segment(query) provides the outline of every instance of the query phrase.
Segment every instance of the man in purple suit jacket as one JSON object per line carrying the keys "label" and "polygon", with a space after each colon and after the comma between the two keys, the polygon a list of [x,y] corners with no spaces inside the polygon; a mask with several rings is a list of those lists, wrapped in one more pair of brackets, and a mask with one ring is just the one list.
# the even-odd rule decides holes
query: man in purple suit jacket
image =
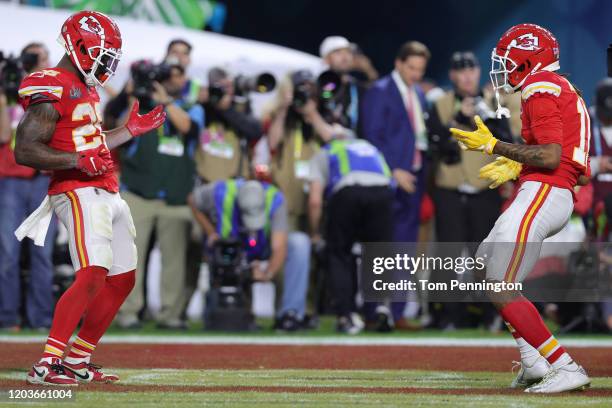
{"label": "man in purple suit jacket", "polygon": [[[418,83],[423,77],[431,53],[424,44],[416,41],[410,41],[401,46],[396,56],[394,70],[388,75],[375,82],[365,95],[361,108],[362,135],[382,152],[391,170],[398,187],[395,194],[394,209],[394,242],[417,242],[421,200],[425,186],[427,138],[425,123],[428,108],[424,94]],[[397,327],[399,322],[405,322],[402,318],[404,303],[397,303],[392,306],[393,317]]]}

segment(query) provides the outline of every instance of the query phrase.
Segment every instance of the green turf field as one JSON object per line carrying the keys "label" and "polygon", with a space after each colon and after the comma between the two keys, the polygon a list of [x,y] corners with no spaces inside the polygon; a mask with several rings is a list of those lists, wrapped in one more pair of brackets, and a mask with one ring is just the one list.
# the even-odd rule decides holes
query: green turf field
{"label": "green turf field", "polygon": [[[612,398],[592,396],[585,398],[579,393],[559,396],[534,396],[505,390],[511,377],[510,373],[466,372],[367,370],[178,370],[160,369],[140,370],[125,369],[116,371],[122,376],[121,384],[96,386],[81,386],[75,390],[75,404],[65,402],[70,406],[111,407],[175,406],[186,407],[209,406],[273,406],[278,407],[304,405],[311,407],[380,406],[434,406],[473,407],[509,406],[520,407],[608,407],[612,406]],[[591,392],[612,388],[612,378],[594,378]],[[1,372],[0,379],[15,380],[23,378],[24,372]],[[23,402],[3,406],[25,406]],[[472,394],[460,395],[468,389]],[[166,388],[174,390],[165,393]]]}
{"label": "green turf field", "polygon": [[[497,332],[492,332],[483,328],[464,328],[456,330],[440,332],[440,330],[431,329],[416,331],[396,331],[388,333],[364,332],[359,333],[356,337],[378,338],[382,339],[389,338],[422,338],[437,337],[463,339],[485,338],[498,339],[511,339],[507,330],[503,329]],[[311,338],[333,336],[337,334],[335,330],[335,318],[330,316],[323,316],[320,320],[320,326],[315,330],[301,330],[294,333],[278,332],[272,329],[273,319],[261,318],[257,319],[259,330],[232,334],[239,336],[245,335],[259,337],[302,337]],[[202,322],[191,321],[187,330],[163,330],[157,329],[154,322],[146,322],[141,329],[125,330],[112,325],[106,333],[115,336],[149,335],[154,336],[208,336],[212,337],[217,336],[225,337],[233,333],[204,330]],[[559,335],[555,333],[558,326],[551,321],[546,320],[547,325],[559,339],[608,340],[612,339],[611,335],[607,333],[570,333]],[[0,330],[0,335],[15,336],[42,336],[48,334],[39,330],[23,329],[17,333]]]}
{"label": "green turf field", "polygon": [[[105,366],[106,371],[120,374],[121,382],[116,384],[81,385],[75,389],[75,402],[25,402],[11,403],[0,399],[0,406],[65,406],[102,408],[137,407],[198,407],[202,406],[243,407],[414,407],[612,407],[612,336],[603,334],[569,334],[558,337],[569,344],[572,354],[591,374],[592,386],[588,391],[553,395],[530,395],[508,388],[513,378],[512,361],[518,357],[513,341],[506,331],[495,333],[482,329],[464,329],[448,332],[425,330],[417,332],[363,333],[356,336],[339,336],[334,329],[334,318],[322,318],[320,329],[289,334],[274,332],[271,320],[259,320],[262,330],[245,333],[225,333],[204,331],[200,323],[192,323],[188,330],[157,330],[151,322],[140,330],[111,329],[96,352],[95,361]],[[24,329],[18,333],[0,332],[0,392],[16,388],[41,389],[27,386],[24,381],[27,371],[40,352],[46,333]]]}

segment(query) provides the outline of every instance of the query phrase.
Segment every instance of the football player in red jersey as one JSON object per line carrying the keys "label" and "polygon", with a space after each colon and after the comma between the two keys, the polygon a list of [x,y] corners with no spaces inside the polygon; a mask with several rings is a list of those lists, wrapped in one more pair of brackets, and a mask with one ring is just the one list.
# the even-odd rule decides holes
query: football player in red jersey
{"label": "football player in red jersey", "polygon": [[[573,210],[573,187],[588,183],[589,169],[588,154],[590,134],[589,118],[584,101],[569,81],[555,72],[559,69],[559,45],[552,33],[542,27],[531,24],[519,24],[504,33],[493,51],[491,77],[495,91],[521,92],[522,133],[525,144],[504,143],[495,138],[477,116],[477,129],[472,132],[450,129],[463,148],[499,155],[497,160],[481,169],[481,177],[490,178],[493,187],[518,176],[520,188],[516,197],[507,210],[502,213],[491,232],[479,247],[478,256],[488,256],[486,279],[498,282],[521,282],[533,267],[539,256],[542,242],[559,231],[566,225]],[[521,368],[511,387],[527,387],[525,392],[544,393],[559,392],[586,388],[591,382],[583,368],[576,364],[547,328],[534,305],[518,291],[505,291],[491,296],[517,343],[521,353]],[[508,113],[500,106],[497,114],[502,115]]]}
{"label": "football player in red jersey", "polygon": [[[15,152],[16,161],[20,164],[52,172],[48,195],[39,208],[15,231],[18,238],[29,237],[42,246],[51,215],[53,210],[70,233],[69,249],[76,276],[74,283],[62,296],[57,303],[49,336],[41,360],[33,366],[27,377],[28,382],[34,384],[75,385],[79,382],[111,382],[119,380],[117,376],[104,373],[99,366],[90,363],[90,355],[133,286],[136,266],[135,232],[129,208],[119,195],[118,184],[109,150],[161,125],[166,117],[161,105],[146,114],[139,116],[136,103],[125,126],[102,132],[99,97],[95,87],[104,85],[113,75],[121,56],[122,41],[118,27],[110,18],[98,12],[83,11],[72,15],[62,26],[59,41],[67,51],[56,67],[32,73],[23,80],[18,94],[25,113],[17,129]],[[82,317],[82,326],[66,357],[62,360],[66,345]]]}

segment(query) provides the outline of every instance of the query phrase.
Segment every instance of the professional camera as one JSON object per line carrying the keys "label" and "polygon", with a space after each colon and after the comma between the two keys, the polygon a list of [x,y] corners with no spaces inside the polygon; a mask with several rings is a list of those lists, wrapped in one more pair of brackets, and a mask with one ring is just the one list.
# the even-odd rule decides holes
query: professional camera
{"label": "professional camera", "polygon": [[133,95],[138,98],[148,98],[153,92],[153,81],[162,82],[170,78],[171,72],[171,66],[165,63],[162,63],[157,65],[148,60],[140,60],[133,63],[130,69],[134,87]]}
{"label": "professional camera", "polygon": [[311,72],[307,70],[301,70],[294,72],[291,76],[291,80],[293,88],[293,98],[292,105],[298,108],[302,107],[306,104],[308,100],[312,98],[314,89],[314,78]]}
{"label": "professional camera", "polygon": [[[272,74],[264,72],[258,75],[252,76],[238,75],[234,80],[234,95],[238,97],[246,97],[250,92],[265,93],[272,91],[276,85],[276,80]],[[221,85],[218,83],[211,83],[209,86],[209,99],[212,104],[217,104],[223,97],[226,93],[225,86]]]}
{"label": "professional camera", "polygon": [[20,58],[11,56],[6,57],[0,50],[0,88],[3,89],[6,95],[9,100],[17,100],[19,87],[25,74]]}
{"label": "professional camera", "polygon": [[237,240],[221,239],[213,245],[210,263],[210,270],[211,288],[207,295],[205,315],[205,327],[210,330],[241,331],[251,330],[255,327],[253,317],[250,311],[250,306],[248,290],[252,281],[251,270],[244,251],[242,242]]}
{"label": "professional camera", "polygon": [[273,90],[276,85],[276,81],[273,75],[269,73],[262,73],[252,77],[240,75],[235,78],[234,83],[234,91],[235,95],[243,96],[251,92],[263,93],[267,93]]}
{"label": "professional camera", "polygon": [[334,71],[330,70],[326,70],[321,73],[317,79],[318,92],[320,100],[324,102],[331,101],[335,99],[342,87],[342,81],[340,75]]}
{"label": "professional camera", "polygon": [[211,286],[220,288],[227,287],[238,287],[251,280],[250,269],[241,242],[237,240],[222,239],[215,242],[212,249],[211,270]]}
{"label": "professional camera", "polygon": [[323,71],[318,77],[317,82],[318,105],[322,116],[328,122],[335,122],[341,119],[338,109],[338,103],[342,93],[343,87],[342,80],[339,74],[331,70]]}

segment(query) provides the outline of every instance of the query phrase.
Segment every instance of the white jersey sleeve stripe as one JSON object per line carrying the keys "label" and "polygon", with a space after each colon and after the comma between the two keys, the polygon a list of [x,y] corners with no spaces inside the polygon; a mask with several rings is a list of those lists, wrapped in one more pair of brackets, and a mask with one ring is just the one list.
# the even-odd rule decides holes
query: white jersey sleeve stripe
{"label": "white jersey sleeve stripe", "polygon": [[561,92],[561,87],[558,85],[551,82],[543,81],[535,82],[525,87],[522,91],[522,99],[527,100],[531,96],[532,96],[536,93],[548,93],[558,97]]}
{"label": "white jersey sleeve stripe", "polygon": [[32,95],[38,93],[49,93],[61,99],[63,92],[63,86],[29,86],[19,90],[19,96],[23,97]]}

